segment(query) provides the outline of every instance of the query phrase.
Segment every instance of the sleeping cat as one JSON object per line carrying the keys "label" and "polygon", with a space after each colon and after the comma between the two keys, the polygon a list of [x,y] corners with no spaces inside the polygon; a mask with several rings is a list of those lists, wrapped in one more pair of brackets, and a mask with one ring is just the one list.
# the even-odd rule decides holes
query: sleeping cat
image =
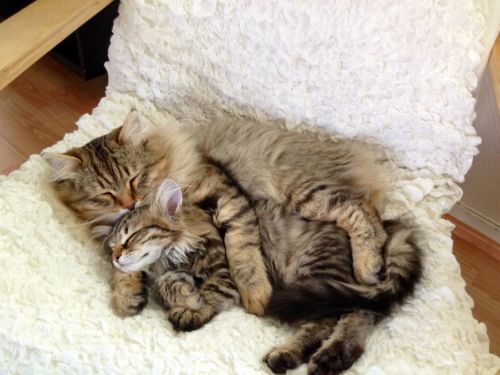
{"label": "sleeping cat", "polygon": [[[391,306],[400,301],[411,292],[420,274],[420,251],[416,243],[416,233],[412,228],[401,223],[385,223],[389,236],[385,247],[386,279],[376,286],[362,286],[357,283],[352,271],[352,261],[349,238],[346,232],[332,223],[307,220],[287,209],[270,201],[259,200],[255,207],[262,233],[262,249],[274,290],[268,313],[289,322],[297,323],[298,331],[287,343],[272,350],[264,359],[273,372],[282,373],[309,361],[309,374],[335,374],[350,367],[363,352],[365,340],[377,322],[389,313]],[[114,266],[125,272],[149,269],[153,271],[155,292],[169,310],[169,319],[177,330],[197,329],[214,317],[216,313],[236,303],[238,296],[229,276],[222,240],[212,222],[213,209],[186,205],[180,207],[182,194],[179,186],[169,179],[160,185],[155,202],[141,207],[123,216],[113,228],[106,241],[112,252]]]}
{"label": "sleeping cat", "polygon": [[[211,166],[219,168],[237,184],[240,191],[253,203],[260,199],[269,200],[284,206],[305,218],[335,223],[349,234],[352,247],[354,275],[358,281],[369,284],[376,283],[383,267],[381,248],[387,236],[374,206],[383,188],[381,173],[372,155],[365,151],[365,145],[349,141],[321,141],[312,135],[295,133],[275,127],[268,127],[248,120],[220,122],[205,126],[159,129],[149,124],[134,111],[129,114],[122,127],[79,148],[75,148],[63,154],[45,153],[44,157],[53,168],[54,187],[60,199],[82,219],[94,226],[102,222],[113,222],[134,207],[169,176],[185,187],[185,201],[214,204],[221,217],[215,223],[223,233],[231,274],[241,294],[243,304],[249,312],[262,314],[270,296],[271,288],[259,248],[259,236],[253,211],[234,202],[230,187],[220,185],[216,179],[206,178]],[[113,281],[113,306],[119,315],[130,315],[138,313],[145,302],[144,281],[140,273],[127,274],[116,272]]]}
{"label": "sleeping cat", "polygon": [[180,188],[173,180],[167,179],[158,188],[157,197],[151,205],[144,205],[124,215],[113,228],[106,226],[95,227],[105,239],[106,247],[111,248],[113,265],[123,272],[146,271],[152,283],[154,293],[160,301],[169,311],[169,319],[177,330],[188,331],[199,328],[214,317],[218,312],[239,303],[239,294],[230,276],[223,242],[217,229],[213,224],[211,215],[198,207],[186,205],[181,210],[182,194]]}

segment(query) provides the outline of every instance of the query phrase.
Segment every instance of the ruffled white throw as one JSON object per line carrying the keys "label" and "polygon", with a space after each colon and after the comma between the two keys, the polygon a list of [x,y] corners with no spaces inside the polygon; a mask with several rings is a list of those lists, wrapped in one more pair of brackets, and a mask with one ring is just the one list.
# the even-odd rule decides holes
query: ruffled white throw
{"label": "ruffled white throw", "polygon": [[[395,178],[384,216],[414,215],[427,234],[423,279],[412,299],[381,323],[369,339],[366,352],[349,373],[355,374],[494,374],[500,367],[500,358],[488,353],[487,329],[471,316],[472,299],[465,292],[457,261],[452,254],[451,224],[440,218],[462,195],[455,182],[462,181],[480,142],[472,126],[475,102],[471,93],[478,81],[474,72],[486,51],[480,43],[488,10],[485,1],[464,0],[242,1],[123,0],[114,28],[108,70],[110,80],[106,96],[91,115],[84,115],[78,122],[79,129],[50,149],[63,152],[119,126],[132,107],[161,126],[179,126],[188,122],[208,122],[213,116],[228,113],[251,116],[265,123],[283,119],[289,127],[321,127],[342,137],[354,137],[382,145],[395,161]],[[151,303],[140,316],[123,319],[114,316],[109,304],[111,266],[106,257],[88,237],[84,228],[55,198],[48,185],[49,169],[37,154],[16,171],[0,179],[0,374],[144,374],[261,374],[270,372],[259,359],[273,346],[289,336],[292,330],[275,322],[249,315],[238,308],[223,313],[198,332],[174,334],[161,307]],[[304,365],[293,373],[305,374]]]}

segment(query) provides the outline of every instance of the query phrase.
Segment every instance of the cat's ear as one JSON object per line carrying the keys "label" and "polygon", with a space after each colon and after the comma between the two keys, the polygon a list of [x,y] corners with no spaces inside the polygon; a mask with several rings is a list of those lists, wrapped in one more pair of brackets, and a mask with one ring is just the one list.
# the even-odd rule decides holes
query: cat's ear
{"label": "cat's ear", "polygon": [[117,139],[118,143],[122,145],[130,144],[137,145],[141,144],[146,140],[147,134],[147,123],[141,117],[138,111],[132,110],[128,115],[119,131]]}
{"label": "cat's ear", "polygon": [[100,241],[102,241],[110,234],[112,227],[113,226],[107,225],[99,225],[92,227],[90,231],[92,237]]}
{"label": "cat's ear", "polygon": [[160,211],[162,215],[173,216],[177,213],[182,203],[182,192],[180,187],[173,179],[167,179],[159,186],[156,201],[157,201]]}
{"label": "cat's ear", "polygon": [[41,154],[41,155],[44,160],[52,167],[54,180],[62,180],[70,178],[74,175],[74,173],[81,165],[81,160],[76,157],[71,155],[58,153],[45,152]]}

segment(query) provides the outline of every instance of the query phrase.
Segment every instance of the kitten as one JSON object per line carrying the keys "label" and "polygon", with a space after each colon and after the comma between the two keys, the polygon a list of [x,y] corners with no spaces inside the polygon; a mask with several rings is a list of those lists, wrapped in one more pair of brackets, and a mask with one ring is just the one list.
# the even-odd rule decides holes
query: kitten
{"label": "kitten", "polygon": [[[230,276],[223,243],[217,228],[213,225],[210,215],[198,207],[187,205],[181,208],[182,196],[180,188],[173,180],[167,179],[160,186],[155,200],[151,206],[144,205],[124,215],[116,224],[106,238],[106,244],[111,249],[114,266],[123,272],[147,271],[148,277],[152,282],[154,292],[160,301],[169,311],[169,318],[175,329],[185,331],[197,329],[209,321],[220,311],[239,303],[239,295]],[[100,227],[101,234],[107,229]]]}
{"label": "kitten", "polygon": [[[271,292],[271,288],[259,248],[259,236],[253,211],[244,207],[237,213],[238,202],[232,201],[234,185],[222,186],[215,177],[205,178],[211,174],[210,166],[215,166],[237,183],[237,190],[254,202],[260,199],[270,200],[287,207],[307,219],[334,222],[349,233],[352,247],[354,274],[358,281],[369,284],[376,283],[383,267],[381,248],[387,236],[374,206],[383,191],[382,174],[364,144],[348,141],[321,141],[311,134],[300,134],[246,120],[214,123],[209,126],[158,129],[148,124],[135,111],[130,113],[122,127],[79,148],[75,148],[63,154],[44,154],[45,159],[53,166],[55,189],[61,200],[81,218],[95,225],[101,222],[112,222],[139,203],[168,176],[186,188],[185,199],[195,203],[203,201],[212,206],[224,217],[214,221],[220,230],[225,230],[224,239],[231,273],[241,294],[244,306],[252,313],[262,314]],[[125,275],[118,272],[114,276],[114,289],[113,298],[115,309],[121,315],[136,314],[139,296],[144,287],[140,274]],[[228,228],[223,226],[230,222],[235,224]]]}
{"label": "kitten", "polygon": [[[288,342],[272,350],[264,360],[274,372],[281,373],[309,361],[310,374],[332,374],[349,368],[363,352],[365,340],[377,322],[389,313],[392,305],[403,300],[412,290],[420,274],[420,251],[415,230],[401,223],[384,223],[390,237],[385,246],[386,278],[377,286],[362,286],[357,283],[353,274],[350,241],[346,232],[332,223],[307,220],[285,207],[269,201],[259,200],[255,207],[262,234],[262,249],[274,290],[267,313],[297,325],[299,330]],[[144,206],[122,217],[114,227],[107,241],[113,253],[114,266],[125,272],[152,269],[155,279],[154,288],[164,304],[171,308],[169,319],[177,330],[191,330],[201,327],[219,312],[237,302],[237,293],[229,277],[222,240],[212,223],[213,211],[187,205],[180,208],[181,190],[172,180],[166,180],[159,188],[156,204]]]}

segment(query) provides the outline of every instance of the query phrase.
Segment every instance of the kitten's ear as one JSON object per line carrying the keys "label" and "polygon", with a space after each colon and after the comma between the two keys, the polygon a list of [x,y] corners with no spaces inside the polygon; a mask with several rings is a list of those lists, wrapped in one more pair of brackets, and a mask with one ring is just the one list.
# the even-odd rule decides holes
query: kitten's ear
{"label": "kitten's ear", "polygon": [[110,233],[112,228],[112,226],[106,225],[99,225],[91,228],[90,232],[92,237],[100,241],[104,240]]}
{"label": "kitten's ear", "polygon": [[178,211],[182,203],[182,193],[181,189],[174,180],[170,179],[166,179],[158,188],[157,196],[156,200],[158,204],[160,210],[163,215],[174,216]]}
{"label": "kitten's ear", "polygon": [[52,167],[53,171],[53,180],[62,180],[70,178],[73,176],[75,171],[79,168],[81,164],[81,160],[77,157],[66,154],[45,152],[40,155]]}
{"label": "kitten's ear", "polygon": [[118,143],[123,144],[121,145],[130,144],[137,145],[145,141],[147,134],[147,126],[146,122],[142,118],[138,111],[132,110],[128,115],[119,131],[117,139]]}

